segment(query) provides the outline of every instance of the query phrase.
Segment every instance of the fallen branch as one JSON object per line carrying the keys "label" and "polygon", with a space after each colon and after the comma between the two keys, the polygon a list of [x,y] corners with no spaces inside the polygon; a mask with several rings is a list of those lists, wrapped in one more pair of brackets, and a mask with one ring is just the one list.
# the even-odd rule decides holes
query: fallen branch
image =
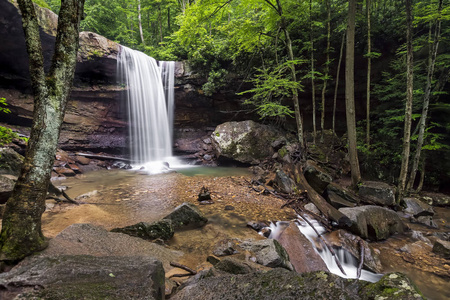
{"label": "fallen branch", "polygon": [[83,153],[77,152],[76,155],[80,156],[84,156],[84,157],[97,159],[104,160],[115,160],[129,162],[133,162],[131,159],[118,157],[103,155],[93,154]]}
{"label": "fallen branch", "polygon": [[170,262],[170,265],[174,267],[180,268],[189,272],[190,274],[185,275],[181,274],[177,274],[180,275],[184,275],[182,276],[171,276],[174,277],[181,277],[191,275],[196,275],[197,273],[196,271],[184,265],[174,262]]}
{"label": "fallen branch", "polygon": [[70,195],[69,197],[65,191],[58,188],[51,182],[49,183],[48,192],[51,193],[52,193],[56,195],[56,196],[60,196],[62,195],[67,201],[64,200],[58,197],[51,196],[47,197],[50,198],[60,202],[67,202],[79,205],[79,203],[71,198]]}
{"label": "fallen branch", "polygon": [[364,245],[362,241],[363,240],[359,240],[360,250],[360,262],[357,271],[357,279],[359,279],[361,275],[361,271],[364,264],[364,260],[365,250]]}

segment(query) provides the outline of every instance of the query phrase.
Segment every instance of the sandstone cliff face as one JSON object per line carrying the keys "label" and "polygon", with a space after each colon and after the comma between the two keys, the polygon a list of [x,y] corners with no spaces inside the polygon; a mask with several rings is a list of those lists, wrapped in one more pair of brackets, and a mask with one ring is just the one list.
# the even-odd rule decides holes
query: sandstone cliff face
{"label": "sandstone cliff face", "polygon": [[[77,65],[73,88],[67,108],[60,139],[60,148],[67,150],[77,150],[112,153],[127,153],[128,125],[126,119],[127,110],[123,87],[119,86],[116,81],[117,56],[120,50],[120,45],[104,37],[92,32],[81,32]],[[237,121],[246,119],[250,117],[239,112],[239,101],[233,93],[221,92],[213,97],[204,96],[201,88],[205,79],[192,75],[183,62],[176,62],[175,106],[175,145],[182,145],[175,150],[197,152],[201,143],[194,142],[210,134],[218,124],[232,120]],[[0,115],[0,122],[19,129],[22,133],[26,134],[31,124],[33,108],[33,100],[28,69],[28,59],[20,14],[15,0],[0,0],[0,96],[5,98],[12,113]],[[36,6],[41,32],[41,37],[46,71],[49,68],[53,52],[58,19],[57,15],[49,10]]]}

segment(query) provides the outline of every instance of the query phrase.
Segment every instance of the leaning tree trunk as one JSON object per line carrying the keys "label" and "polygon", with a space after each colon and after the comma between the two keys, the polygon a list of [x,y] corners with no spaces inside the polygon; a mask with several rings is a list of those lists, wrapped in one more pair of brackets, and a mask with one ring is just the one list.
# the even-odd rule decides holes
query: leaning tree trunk
{"label": "leaning tree trunk", "polygon": [[[424,95],[422,112],[419,125],[419,131],[416,150],[413,160],[413,162],[409,180],[406,188],[408,191],[412,189],[414,184],[420,160],[421,152],[424,140],[425,133],[426,121],[428,116],[429,104],[431,95],[432,83],[435,65],[439,44],[440,39],[441,23],[441,18],[438,18],[434,35],[434,39],[431,47],[430,45],[428,68],[427,77],[427,81]],[[442,5],[443,0],[439,0],[438,15],[439,17],[441,15]]]}
{"label": "leaning tree trunk", "polygon": [[332,127],[333,134],[335,134],[335,129],[336,109],[337,97],[339,82],[340,72],[343,54],[344,45],[345,41],[345,31],[342,36],[342,38],[340,50],[339,59],[337,67],[337,72],[335,82],[335,87],[333,105]]}
{"label": "leaning tree trunk", "polygon": [[74,75],[79,37],[79,23],[83,12],[84,0],[68,0],[62,1],[58,23],[55,50],[49,74],[44,73],[44,62],[39,32],[39,27],[34,7],[31,0],[18,0],[19,7],[21,12],[27,50],[29,56],[31,81],[34,95],[34,105],[33,122],[25,158],[21,172],[12,194],[7,203],[3,218],[2,229],[0,239],[0,260],[7,261],[15,261],[46,247],[47,242],[41,230],[41,216],[45,209],[45,201],[61,126]]}
{"label": "leaning tree trunk", "polygon": [[412,0],[406,0],[406,13],[407,33],[406,31],[407,39],[407,60],[406,64],[407,68],[407,87],[405,109],[404,132],[403,141],[402,160],[399,179],[398,182],[397,203],[401,202],[405,194],[406,183],[410,152],[410,138],[411,132],[413,92],[413,56],[412,33],[413,20],[412,11]]}
{"label": "leaning tree trunk", "polygon": [[356,1],[357,0],[349,0],[348,24],[347,29],[346,57],[345,74],[345,88],[346,110],[346,116],[348,139],[349,148],[348,146],[351,171],[352,185],[355,189],[361,179],[357,149],[356,128],[355,111],[354,88],[354,56],[355,34]]}

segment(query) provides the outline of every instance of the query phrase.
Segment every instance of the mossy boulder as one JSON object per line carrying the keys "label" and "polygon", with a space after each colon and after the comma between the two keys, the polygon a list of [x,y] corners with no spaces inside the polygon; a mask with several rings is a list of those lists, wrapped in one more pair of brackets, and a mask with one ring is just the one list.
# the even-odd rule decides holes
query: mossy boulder
{"label": "mossy boulder", "polygon": [[7,147],[3,147],[5,148],[0,148],[0,174],[8,174],[16,176],[19,176],[21,169],[23,163],[24,157],[12,149]]}
{"label": "mossy boulder", "polygon": [[208,221],[208,220],[198,208],[193,204],[186,202],[175,208],[173,212],[166,216],[164,219],[173,221],[172,222],[175,230],[182,228],[196,228],[204,226]]}
{"label": "mossy boulder", "polygon": [[362,183],[359,187],[359,195],[374,203],[374,204],[386,206],[391,206],[395,205],[395,198],[396,188],[388,184],[383,182],[371,181],[367,181]]}
{"label": "mossy boulder", "polygon": [[158,221],[152,223],[140,222],[139,223],[121,228],[116,228],[111,230],[111,232],[117,232],[127,234],[131,236],[138,237],[147,240],[155,240],[157,239],[168,240],[173,237],[174,233],[174,228],[171,220],[167,219],[162,220]]}
{"label": "mossy boulder", "polygon": [[257,164],[262,160],[273,155],[275,152],[271,145],[273,141],[279,139],[283,134],[278,130],[270,126],[260,124],[250,120],[246,121],[238,122],[228,122],[218,125],[211,136],[212,143],[218,158],[223,157],[243,163]]}
{"label": "mossy boulder", "polygon": [[154,258],[146,257],[97,257],[85,255],[70,256],[65,254],[59,256],[50,256],[30,257],[8,272],[0,274],[0,299],[4,299],[2,293],[16,294],[18,299],[55,299],[76,300],[80,299],[99,300],[108,299],[112,300],[135,299],[164,299],[165,275],[162,263]]}
{"label": "mossy boulder", "polygon": [[306,163],[306,166],[304,170],[304,175],[306,179],[312,188],[320,194],[322,194],[327,186],[331,183],[333,179],[331,175],[327,171],[312,160],[308,160]]}
{"label": "mossy boulder", "polygon": [[[210,275],[187,283],[178,293],[171,297],[172,300],[194,300],[219,299],[223,300],[246,299],[270,300],[277,299],[290,300],[305,299],[309,300],[324,299],[331,300],[350,299],[354,300],[373,299],[424,299],[406,276],[399,273],[388,274],[378,283],[372,283],[351,279],[345,279],[332,274],[321,271],[300,274],[280,268],[264,272],[255,272],[241,275],[231,274],[224,275],[216,272],[210,272]],[[392,298],[384,296],[390,294]]]}
{"label": "mossy boulder", "polygon": [[392,210],[382,207],[370,205],[362,206],[351,208],[342,208],[338,210],[348,217],[353,223],[350,229],[353,233],[365,239],[369,239],[373,241],[377,241],[386,239],[396,233],[402,233],[407,229],[398,215]]}
{"label": "mossy boulder", "polygon": [[275,183],[281,192],[289,194],[294,192],[296,188],[296,184],[294,180],[288,176],[285,172],[281,170],[277,170],[276,173],[275,179]]}

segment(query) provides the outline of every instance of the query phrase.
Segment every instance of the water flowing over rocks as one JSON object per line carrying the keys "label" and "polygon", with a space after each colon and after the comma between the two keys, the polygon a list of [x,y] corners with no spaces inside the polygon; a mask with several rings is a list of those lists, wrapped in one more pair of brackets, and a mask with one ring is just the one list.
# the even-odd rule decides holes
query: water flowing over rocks
{"label": "water flowing over rocks", "polygon": [[362,206],[351,208],[342,208],[338,210],[348,217],[353,223],[351,227],[351,231],[356,234],[365,239],[369,239],[373,241],[383,240],[396,233],[403,233],[406,228],[399,216],[392,210],[382,207],[369,205],[367,206]]}
{"label": "water flowing over rocks", "polygon": [[259,124],[253,121],[243,121],[241,122],[230,122],[224,123],[216,127],[215,131],[212,133],[211,137],[218,159],[222,156],[231,159],[244,163],[257,164],[262,160],[273,155],[274,151],[270,144],[276,139],[280,137],[282,133],[275,129],[269,126]]}

